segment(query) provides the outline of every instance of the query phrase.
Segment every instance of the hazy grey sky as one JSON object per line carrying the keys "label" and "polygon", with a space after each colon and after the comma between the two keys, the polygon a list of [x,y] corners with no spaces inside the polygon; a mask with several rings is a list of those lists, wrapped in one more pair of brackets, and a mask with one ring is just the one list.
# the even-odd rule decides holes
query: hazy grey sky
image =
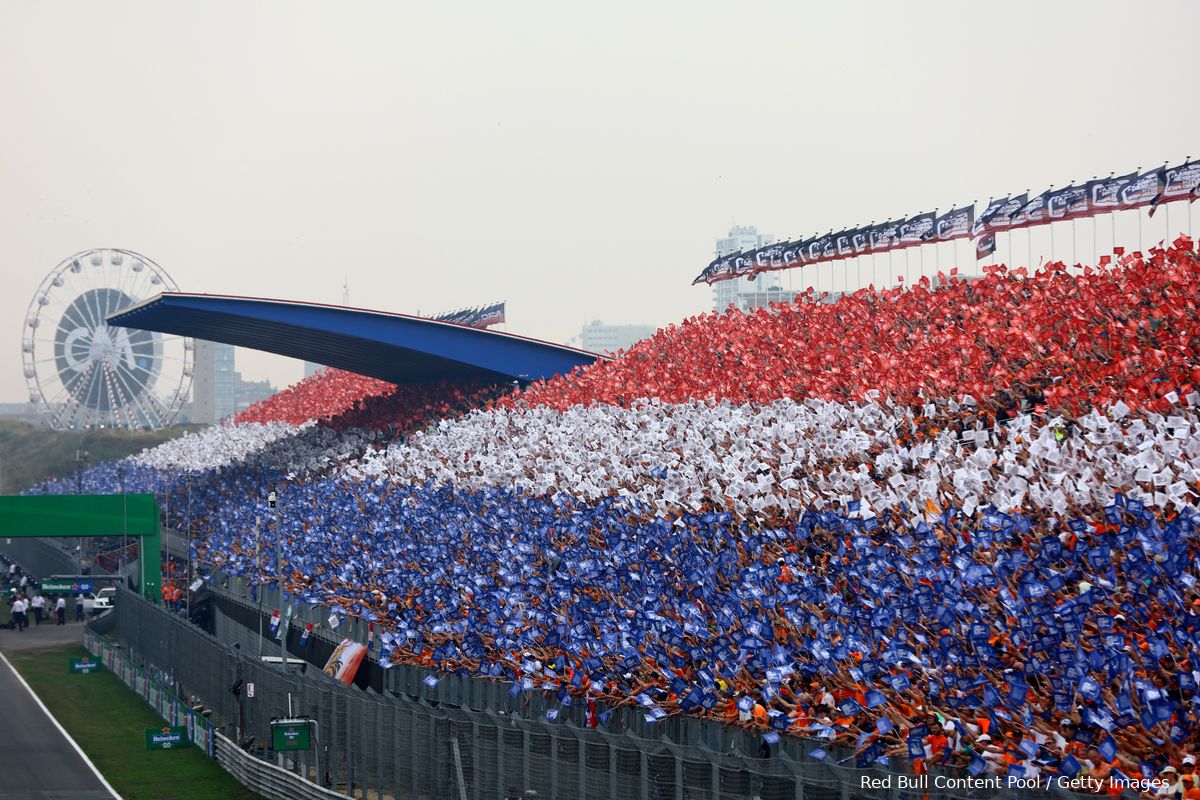
{"label": "hazy grey sky", "polygon": [[[63,258],[83,248],[114,246],[142,252],[165,267],[184,290],[339,302],[345,276],[353,305],[425,314],[505,298],[510,330],[564,342],[587,321],[667,323],[710,307],[710,289],[688,286],[733,221],[787,237],[1104,173],[1200,156],[1198,2],[1166,2],[583,3],[145,2],[41,3],[0,1],[0,400],[25,399],[19,352],[20,324],[38,281]],[[248,353],[238,359],[243,373],[284,384],[300,377],[299,362]]]}

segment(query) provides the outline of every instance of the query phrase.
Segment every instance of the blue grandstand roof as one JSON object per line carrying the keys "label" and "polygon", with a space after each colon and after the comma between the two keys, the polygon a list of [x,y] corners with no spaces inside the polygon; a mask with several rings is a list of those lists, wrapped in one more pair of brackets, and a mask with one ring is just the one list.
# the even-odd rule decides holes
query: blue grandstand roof
{"label": "blue grandstand roof", "polygon": [[449,378],[529,381],[566,373],[575,366],[589,364],[599,358],[598,354],[516,335],[394,313],[294,301],[187,293],[164,293],[108,316],[108,324],[198,338],[280,354],[398,383],[417,383]]}

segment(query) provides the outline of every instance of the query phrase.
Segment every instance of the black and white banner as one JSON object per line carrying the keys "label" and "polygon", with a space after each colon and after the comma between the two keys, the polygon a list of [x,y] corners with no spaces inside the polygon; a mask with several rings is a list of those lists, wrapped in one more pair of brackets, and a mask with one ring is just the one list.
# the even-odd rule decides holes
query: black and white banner
{"label": "black and white banner", "polygon": [[1165,186],[1163,190],[1164,197],[1166,201],[1176,200],[1193,199],[1200,186],[1200,163],[1186,163],[1180,166],[1165,169]]}
{"label": "black and white banner", "polygon": [[920,245],[935,239],[935,230],[936,212],[928,212],[921,214],[915,215],[900,226],[900,246],[904,247]]}
{"label": "black and white banner", "polygon": [[1050,194],[1049,190],[1029,200],[1009,218],[1009,228],[1016,228],[1039,224],[1048,221],[1047,212],[1047,202]]}
{"label": "black and white banner", "polygon": [[1061,220],[1086,214],[1088,207],[1086,186],[1080,185],[1051,191],[1047,200],[1046,209],[1047,217],[1051,220]]}
{"label": "black and white banner", "polygon": [[1088,197],[1088,212],[1092,214],[1108,212],[1118,210],[1120,206],[1120,196],[1122,187],[1138,177],[1136,172],[1125,176],[1103,178],[1090,181],[1086,184]]}
{"label": "black and white banner", "polygon": [[1162,190],[1165,168],[1159,168],[1149,172],[1141,174],[1123,186],[1120,191],[1120,207],[1124,209],[1135,208],[1148,205],[1158,197]]}
{"label": "black and white banner", "polygon": [[871,252],[880,252],[892,249],[899,245],[899,230],[904,220],[880,223],[869,228],[869,243]]}
{"label": "black and white banner", "polygon": [[980,215],[975,220],[971,228],[970,237],[974,238],[989,229],[992,221],[1000,212],[1011,198],[1005,197],[990,200]]}
{"label": "black and white banner", "polygon": [[937,218],[935,225],[935,235],[937,241],[949,241],[970,236],[974,226],[974,206],[970,205],[958,209],[954,209]]}
{"label": "black and white banner", "polygon": [[804,244],[804,256],[807,263],[815,263],[834,258],[835,235],[831,233],[807,240]]}
{"label": "black and white banner", "polygon": [[982,234],[976,240],[976,259],[980,260],[989,256],[996,251],[996,236],[994,232],[989,231]]}
{"label": "black and white banner", "polygon": [[1028,202],[1028,196],[1025,192],[1018,196],[1008,198],[987,223],[987,228],[992,230],[1001,229],[1006,229],[1011,226],[1011,218],[1019,212]]}

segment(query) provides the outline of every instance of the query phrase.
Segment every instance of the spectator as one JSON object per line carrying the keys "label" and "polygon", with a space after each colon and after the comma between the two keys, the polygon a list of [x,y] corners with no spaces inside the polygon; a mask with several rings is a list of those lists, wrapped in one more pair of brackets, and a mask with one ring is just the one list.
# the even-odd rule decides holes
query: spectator
{"label": "spectator", "polygon": [[28,602],[23,594],[18,594],[16,599],[11,608],[13,620],[15,627],[18,632],[23,632],[28,625],[27,614],[28,607]]}

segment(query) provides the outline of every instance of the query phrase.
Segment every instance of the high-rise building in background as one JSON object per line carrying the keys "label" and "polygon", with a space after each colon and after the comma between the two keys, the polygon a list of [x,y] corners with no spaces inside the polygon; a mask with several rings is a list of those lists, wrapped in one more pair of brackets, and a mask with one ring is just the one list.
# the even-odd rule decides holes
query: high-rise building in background
{"label": "high-rise building in background", "polygon": [[196,339],[194,352],[195,358],[190,422],[202,424],[210,424],[236,414],[250,405],[271,395],[276,391],[268,381],[245,381],[235,367],[235,347],[232,345]]}
{"label": "high-rise building in background", "polygon": [[250,406],[275,394],[276,390],[268,380],[254,381],[242,379],[240,373],[235,373],[237,380],[234,385],[233,401],[232,405],[233,409],[231,413],[236,414],[245,410]]}
{"label": "high-rise building in background", "polygon": [[628,348],[639,340],[649,337],[656,331],[656,327],[652,325],[607,325],[599,320],[594,320],[584,326],[580,334],[572,338],[573,342],[577,340],[583,349],[597,353],[615,353],[619,350]]}
{"label": "high-rise building in background", "polygon": [[[732,305],[743,311],[764,307],[774,302],[786,302],[792,300],[797,293],[783,289],[779,272],[759,273],[752,281],[744,278],[719,281],[713,285],[713,310],[719,312]],[[733,226],[726,238],[716,240],[714,257],[733,253],[750,251],[774,242],[775,238],[767,234],[759,234],[755,226]]]}

